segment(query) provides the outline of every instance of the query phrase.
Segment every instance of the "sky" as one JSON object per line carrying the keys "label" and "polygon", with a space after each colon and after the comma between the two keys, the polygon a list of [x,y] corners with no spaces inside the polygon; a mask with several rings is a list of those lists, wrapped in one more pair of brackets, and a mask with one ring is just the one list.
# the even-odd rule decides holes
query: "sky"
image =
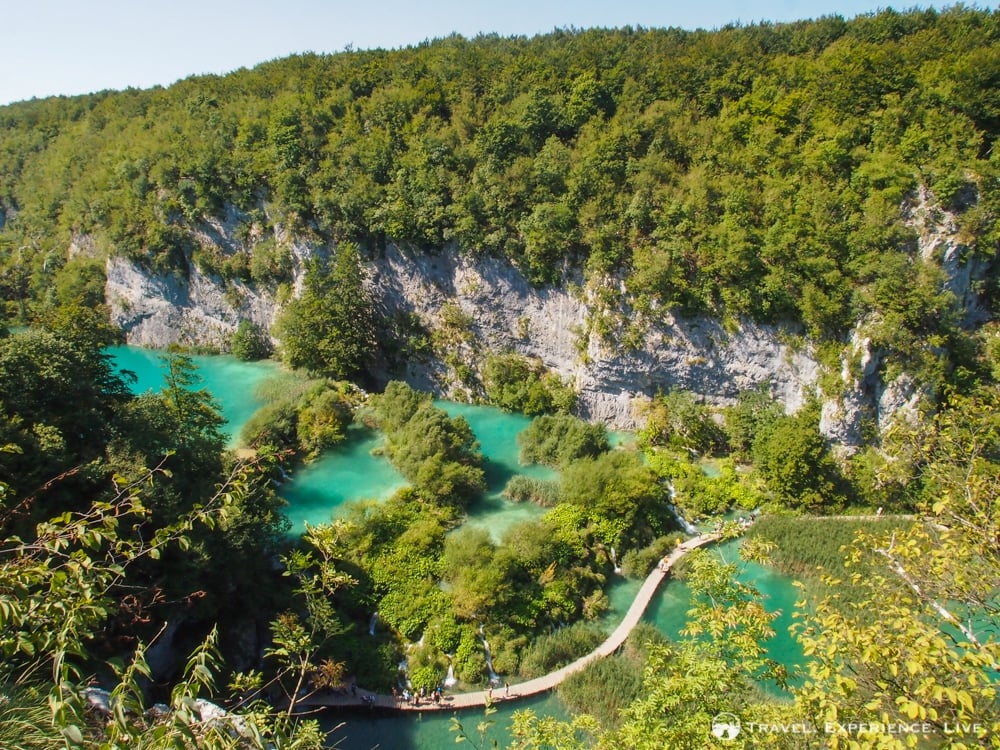
{"label": "sky", "polygon": [[[786,21],[836,14],[849,18],[890,5],[884,0],[563,0],[350,0],[55,0],[5,0],[0,6],[0,105],[36,97],[83,94],[106,89],[141,88],[169,84],[192,75],[210,73],[221,74],[299,52],[339,52],[345,49],[400,48],[457,32],[470,38],[481,32],[530,36],[560,28],[618,27],[627,25],[644,27],[717,28],[731,22]],[[908,0],[899,7],[928,6]]]}

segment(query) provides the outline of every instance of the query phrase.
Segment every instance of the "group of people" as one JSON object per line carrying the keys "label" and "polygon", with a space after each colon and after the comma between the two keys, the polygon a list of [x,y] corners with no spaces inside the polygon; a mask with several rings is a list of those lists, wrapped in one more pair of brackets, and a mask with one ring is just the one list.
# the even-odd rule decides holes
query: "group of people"
{"label": "group of people", "polygon": [[[422,686],[418,691],[412,692],[408,689],[404,688],[401,693],[396,687],[392,687],[392,694],[394,703],[398,704],[400,700],[409,705],[417,706],[421,705],[421,701],[427,701],[428,697],[426,689]],[[443,699],[443,691],[440,685],[430,692],[429,700],[437,706]]]}
{"label": "group of people", "polygon": [[[391,691],[394,705],[398,706],[401,702],[407,705],[418,707],[426,701],[438,706],[445,699],[442,686],[438,685],[435,689],[429,692],[423,687],[416,691],[404,688],[400,691],[397,687],[393,687]],[[370,708],[376,705],[376,695],[361,693],[361,701]],[[352,682],[349,688],[352,697],[357,698],[359,693],[356,683]],[[504,690],[502,697],[506,698],[510,696],[510,685],[506,681],[503,686]],[[493,687],[491,683],[487,693],[488,700],[493,700]],[[341,693],[346,692],[345,688],[339,688],[334,692]]]}

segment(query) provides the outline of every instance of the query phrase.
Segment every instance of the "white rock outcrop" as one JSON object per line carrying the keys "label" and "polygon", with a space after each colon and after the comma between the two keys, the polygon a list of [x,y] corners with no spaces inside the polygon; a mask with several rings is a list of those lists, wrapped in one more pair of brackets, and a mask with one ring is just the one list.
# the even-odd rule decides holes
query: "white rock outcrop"
{"label": "white rock outcrop", "polygon": [[[248,319],[268,331],[278,313],[278,306],[271,296],[239,282],[231,282],[228,292],[219,281],[203,274],[195,264],[190,265],[187,277],[177,274],[162,275],[152,274],[130,260],[115,256],[107,262],[105,294],[113,322],[124,331],[128,343],[146,347],[161,348],[176,343],[189,346],[206,346],[224,349],[241,319]],[[235,307],[232,299],[240,300]]]}
{"label": "white rock outcrop", "polygon": [[[388,313],[414,312],[431,328],[440,320],[444,304],[456,304],[471,318],[473,332],[483,351],[513,351],[536,358],[576,386],[582,415],[624,430],[635,426],[634,401],[662,390],[684,388],[713,403],[730,403],[743,391],[763,385],[792,412],[799,407],[813,389],[819,368],[807,349],[793,350],[781,328],[745,322],[730,333],[717,321],[707,318],[667,317],[663,323],[650,324],[638,347],[628,347],[603,341],[597,334],[586,334],[588,319],[595,312],[582,293],[574,296],[565,287],[535,287],[511,264],[498,258],[469,258],[451,250],[432,255],[409,253],[391,245],[372,263],[371,280],[377,298]],[[436,363],[413,363],[407,370],[407,380],[444,391],[448,385]]]}
{"label": "white rock outcrop", "polygon": [[[408,361],[399,375],[414,386],[444,395],[461,395],[453,370],[455,359],[474,368],[488,352],[514,351],[539,359],[577,388],[582,415],[620,429],[635,427],[635,401],[676,387],[691,391],[712,404],[732,403],[742,391],[763,386],[792,413],[816,390],[820,367],[811,351],[791,329],[742,321],[735,327],[707,317],[686,318],[665,313],[644,321],[632,314],[620,289],[613,296],[624,309],[616,312],[610,334],[596,335],[594,322],[602,317],[595,295],[582,286],[582,280],[558,287],[533,285],[505,259],[463,254],[452,247],[433,253],[408,251],[391,244],[366,262],[369,282],[378,306],[386,315],[415,314],[427,330],[441,330],[447,306],[457,307],[469,322],[464,341],[451,345],[451,366],[441,357]],[[269,331],[280,309],[272,294],[233,280],[226,286],[189,262],[186,275],[155,276],[124,258],[108,261],[106,291],[114,322],[124,330],[129,343],[159,348],[173,343],[224,348],[240,319],[248,319]],[[861,444],[864,421],[874,418],[880,428],[899,409],[915,409],[921,395],[911,381],[881,382],[884,353],[871,350],[860,325],[843,354],[842,393],[824,403],[821,429],[832,441],[848,447]],[[985,272],[961,238],[956,217],[935,207],[933,198],[922,189],[903,208],[903,215],[919,239],[914,254],[945,269],[946,285],[966,311],[966,324],[975,324],[984,314],[975,292]],[[247,251],[233,236],[241,217],[227,215],[225,219],[206,223],[195,234],[196,242],[216,247],[223,255]],[[305,263],[319,249],[298,243],[279,226],[274,229],[274,240],[290,249],[295,269],[294,292],[300,293]],[[633,329],[624,334],[622,316]]]}

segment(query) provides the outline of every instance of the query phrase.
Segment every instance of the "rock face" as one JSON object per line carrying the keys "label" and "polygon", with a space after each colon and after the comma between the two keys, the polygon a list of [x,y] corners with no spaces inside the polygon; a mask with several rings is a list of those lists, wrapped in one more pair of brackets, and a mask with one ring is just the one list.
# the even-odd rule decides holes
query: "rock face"
{"label": "rock face", "polygon": [[[413,252],[391,245],[366,262],[369,284],[378,306],[387,317],[416,316],[427,330],[435,332],[434,357],[406,361],[400,370],[375,372],[382,380],[399,376],[415,387],[455,398],[475,396],[474,370],[487,353],[513,351],[535,358],[573,384],[578,392],[581,415],[624,430],[636,426],[636,401],[673,388],[686,389],[717,405],[734,401],[742,391],[763,386],[792,413],[816,390],[820,366],[807,346],[789,343],[800,339],[792,329],[743,321],[733,327],[708,317],[683,318],[663,313],[648,321],[629,309],[620,283],[609,278],[601,291],[583,286],[582,278],[561,287],[535,287],[505,259],[472,257],[449,247],[435,253]],[[247,319],[269,331],[280,309],[272,293],[233,280],[224,285],[189,262],[186,275],[156,276],[121,257],[108,261],[106,293],[115,323],[125,331],[128,342],[156,348],[175,343],[225,348],[240,319]],[[915,409],[921,395],[905,374],[892,383],[882,383],[884,353],[872,350],[861,323],[844,352],[841,394],[825,401],[821,429],[832,441],[849,449],[862,443],[862,425],[873,418],[880,429],[897,413]],[[987,271],[959,236],[957,217],[934,207],[933,197],[921,190],[901,209],[918,239],[914,254],[945,269],[947,287],[966,311],[966,324],[974,325],[986,316],[975,292]],[[247,250],[233,236],[240,217],[227,215],[224,220],[208,222],[194,234],[196,240],[225,254]],[[325,249],[301,244],[277,226],[274,240],[290,248],[295,268],[295,293],[300,291],[306,260]],[[618,310],[610,317],[602,311],[610,295]]]}
{"label": "rock face", "polygon": [[239,282],[231,282],[228,290],[216,279],[206,276],[192,263],[186,277],[179,274],[163,275],[152,274],[125,258],[115,257],[108,261],[106,271],[106,299],[111,310],[112,321],[124,331],[128,343],[159,349],[175,343],[190,346],[207,346],[225,350],[240,320],[245,318],[268,330],[273,323],[278,308],[272,297]]}
{"label": "rock face", "polygon": [[[734,400],[741,391],[763,385],[790,410],[795,410],[814,386],[818,367],[807,350],[792,350],[780,329],[746,322],[732,332],[710,318],[669,318],[667,322],[649,325],[637,346],[625,347],[586,331],[596,310],[583,293],[575,295],[563,288],[532,286],[516,268],[497,258],[470,259],[451,249],[436,254],[408,253],[392,245],[368,264],[369,281],[378,305],[386,314],[413,313],[431,330],[440,328],[446,306],[458,307],[471,320],[469,353],[515,351],[538,359],[577,387],[582,416],[624,429],[635,427],[634,400],[676,387],[689,390],[716,404]],[[229,290],[191,264],[188,275],[153,275],[122,257],[108,262],[106,292],[114,322],[124,330],[128,343],[158,348],[174,343],[224,348],[241,318],[246,318],[269,330],[279,309],[273,299],[247,286],[231,282]],[[408,362],[402,377],[412,384],[445,395],[460,395],[450,369],[439,359]],[[300,260],[309,254],[299,247],[294,256]]]}
{"label": "rock face", "polygon": [[[863,426],[867,422],[881,434],[897,421],[915,419],[920,402],[929,395],[905,372],[886,383],[882,375],[886,352],[875,349],[864,333],[868,321],[862,321],[855,329],[850,342],[843,355],[841,379],[845,389],[839,398],[829,398],[823,404],[820,431],[832,442],[851,452],[864,443]],[[962,325],[970,328],[988,319],[988,312],[980,301],[979,290],[990,268],[974,253],[974,249],[962,239],[957,215],[941,208],[927,189],[922,186],[902,207],[903,220],[916,235],[915,255],[923,261],[940,267],[943,272],[943,289],[954,296],[957,308],[963,313]],[[969,206],[976,201],[975,194],[964,197]]]}
{"label": "rock face", "polygon": [[[964,241],[959,228],[958,216],[954,213],[941,209],[926,188],[920,187],[913,200],[904,205],[903,212],[906,223],[918,234],[918,253],[925,262],[934,263],[942,268],[946,279],[944,287],[955,296],[956,302],[965,313],[964,324],[969,327],[984,322],[988,317],[988,312],[980,302],[978,290],[988,271],[988,266],[973,252],[974,248]],[[975,202],[975,195],[966,196],[966,202],[970,205]]]}
{"label": "rock face", "polygon": [[[503,260],[492,258],[470,259],[451,250],[434,255],[408,253],[390,245],[383,255],[373,261],[371,277],[376,297],[388,314],[415,313],[430,327],[442,319],[445,305],[456,305],[471,319],[471,330],[479,352],[513,351],[536,358],[576,386],[582,415],[620,429],[635,427],[634,400],[676,387],[691,391],[714,403],[731,403],[742,391],[763,385],[790,410],[798,409],[814,386],[819,368],[809,352],[793,350],[785,341],[787,330],[745,322],[735,331],[726,331],[718,321],[706,318],[670,318],[664,323],[650,324],[636,346],[625,346],[587,332],[589,322],[597,313],[584,294],[575,295],[563,288],[533,287],[519,271]],[[453,385],[438,363],[410,363],[404,377],[413,384],[448,394]]]}

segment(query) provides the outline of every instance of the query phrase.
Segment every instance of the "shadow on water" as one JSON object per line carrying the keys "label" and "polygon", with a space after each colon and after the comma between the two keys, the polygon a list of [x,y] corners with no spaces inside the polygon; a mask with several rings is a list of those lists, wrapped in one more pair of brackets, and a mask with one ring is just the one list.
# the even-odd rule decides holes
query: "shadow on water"
{"label": "shadow on water", "polygon": [[543,465],[520,465],[517,437],[532,421],[529,416],[506,412],[493,407],[464,404],[446,401],[435,401],[436,406],[445,410],[452,418],[459,416],[465,418],[477,439],[484,459],[483,465],[487,487],[484,496],[471,503],[467,510],[467,525],[488,529],[498,543],[507,529],[519,522],[539,518],[546,510],[532,503],[513,503],[503,498],[502,492],[509,480],[519,474],[542,480],[558,479],[558,473]]}
{"label": "shadow on water", "polygon": [[[452,716],[457,717],[471,737],[484,717],[483,709],[471,709],[463,711],[442,711],[417,714],[363,709],[351,709],[321,714],[319,718],[321,726],[328,731],[342,724],[330,737],[328,746],[343,750],[438,750],[456,745],[456,733],[450,730]],[[485,747],[492,747],[492,740],[496,740],[499,747],[507,747],[511,740],[510,727],[513,714],[517,711],[531,709],[538,715],[553,716],[559,719],[569,719],[568,715],[554,693],[522,700],[505,702],[501,701],[496,704],[497,711],[489,719],[494,722],[487,731]]]}
{"label": "shadow on water", "polygon": [[504,463],[493,460],[484,455],[482,464],[486,482],[486,494],[491,495],[497,495],[501,493],[510,479],[518,473],[511,467]]}

